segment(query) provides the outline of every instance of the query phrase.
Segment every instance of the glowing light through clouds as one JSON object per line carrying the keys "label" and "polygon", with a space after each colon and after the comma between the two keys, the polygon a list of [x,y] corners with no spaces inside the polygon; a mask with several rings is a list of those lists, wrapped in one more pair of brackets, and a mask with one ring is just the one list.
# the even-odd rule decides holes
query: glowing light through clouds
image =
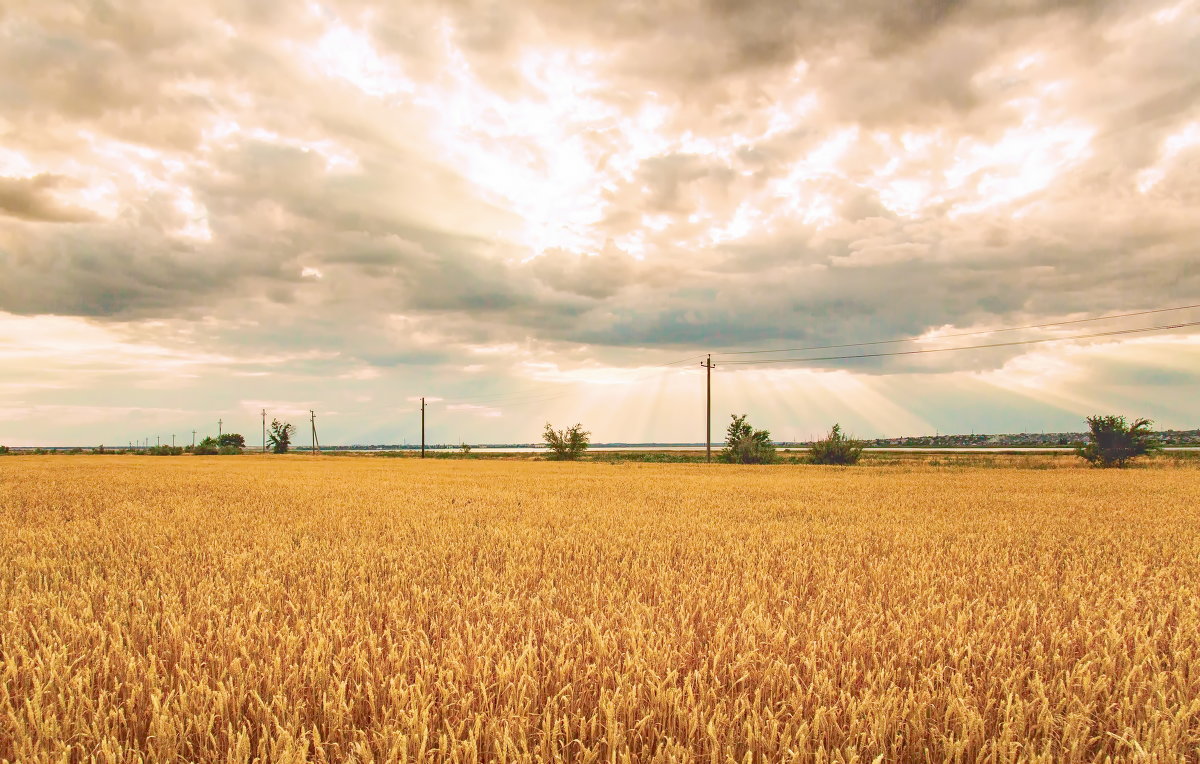
{"label": "glowing light through clouds", "polygon": [[[0,440],[0,444],[111,443],[208,427],[219,418],[254,433],[261,408],[294,418],[318,410],[324,443],[415,441],[419,418],[412,401],[426,396],[431,441],[533,441],[545,422],[583,422],[599,440],[697,441],[702,435],[703,378],[695,354],[717,357],[714,428],[743,411],[782,438],[808,437],[838,420],[860,435],[1079,428],[1082,415],[1101,411],[1155,417],[1163,427],[1199,426],[1200,342],[1186,331],[953,353],[744,368],[722,364],[723,351],[840,344],[920,335],[909,347],[953,346],[956,333],[1195,303],[1200,287],[1200,67],[1200,3],[1156,3],[785,3],[778,0],[626,6],[597,3],[365,3],[116,3],[101,7],[60,0],[16,0],[0,13]],[[1052,327],[1003,336],[1027,339],[1072,334]],[[1144,315],[1111,326],[1151,326],[1158,318]],[[1162,323],[1200,319],[1193,309]]]}

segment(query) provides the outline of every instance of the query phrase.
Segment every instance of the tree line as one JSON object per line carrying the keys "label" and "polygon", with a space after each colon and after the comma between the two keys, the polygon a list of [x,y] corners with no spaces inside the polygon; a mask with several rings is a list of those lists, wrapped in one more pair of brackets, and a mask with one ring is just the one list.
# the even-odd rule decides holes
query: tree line
{"label": "tree line", "polygon": [[[1133,459],[1161,450],[1161,446],[1152,439],[1152,420],[1140,418],[1128,423],[1124,416],[1098,415],[1087,417],[1090,440],[1073,444],[1077,455],[1098,468],[1123,467]],[[746,464],[772,464],[779,461],[777,450],[768,430],[754,428],[743,415],[732,415],[726,431],[725,447],[718,453],[718,460],[725,463]],[[836,422],[824,437],[812,443],[804,460],[811,464],[849,466],[856,465],[862,457],[865,443],[848,435]],[[542,436],[553,460],[578,460],[590,446],[590,433],[579,423],[563,430],[556,430],[547,422]]]}
{"label": "tree line", "polygon": [[[1161,445],[1154,441],[1151,420],[1140,418],[1129,423],[1123,416],[1098,415],[1087,417],[1089,441],[1074,444],[1077,455],[1097,467],[1123,467],[1136,458],[1161,450]],[[725,463],[744,464],[774,464],[780,459],[768,430],[754,428],[743,415],[733,415],[727,428],[724,448],[718,454],[718,460]],[[836,422],[826,436],[811,445],[804,461],[811,464],[851,466],[859,463],[865,446],[864,442],[847,435]],[[182,447],[161,445],[140,449],[131,449],[134,453],[153,455],[234,455],[243,453],[246,447],[245,437],[237,433],[224,433],[215,438],[208,436],[193,446]],[[552,460],[579,460],[589,448],[591,433],[578,424],[558,431],[548,422],[542,435]],[[273,418],[267,439],[273,453],[282,454],[289,452],[295,431],[294,425]],[[107,450],[102,444],[91,453],[126,453],[126,450]],[[0,445],[0,456],[12,453],[8,447]],[[469,455],[471,447],[463,444],[461,448],[463,456]],[[82,453],[83,449],[73,449],[67,453]],[[34,453],[47,453],[47,449],[36,449]]]}

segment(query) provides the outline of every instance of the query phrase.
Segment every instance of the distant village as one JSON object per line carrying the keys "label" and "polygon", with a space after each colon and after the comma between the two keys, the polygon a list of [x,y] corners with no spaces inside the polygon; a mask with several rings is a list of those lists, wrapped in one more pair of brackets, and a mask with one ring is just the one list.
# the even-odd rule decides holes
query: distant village
{"label": "distant village", "polygon": [[[1090,438],[1086,432],[1069,432],[1065,433],[1028,433],[908,436],[892,438],[863,439],[867,447],[944,447],[966,448],[973,447],[985,448],[1012,447],[1067,447],[1080,442],[1085,442]],[[1153,440],[1164,446],[1200,446],[1200,429],[1187,430],[1165,430],[1154,433]],[[810,443],[800,443],[801,447]]]}

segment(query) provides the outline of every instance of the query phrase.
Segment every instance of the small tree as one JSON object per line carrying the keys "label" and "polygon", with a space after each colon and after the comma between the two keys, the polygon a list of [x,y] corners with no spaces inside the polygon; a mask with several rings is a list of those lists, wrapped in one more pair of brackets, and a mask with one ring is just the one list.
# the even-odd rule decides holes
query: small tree
{"label": "small tree", "polygon": [[1076,454],[1095,466],[1104,467],[1123,467],[1130,459],[1159,450],[1160,446],[1150,440],[1152,421],[1142,418],[1135,420],[1132,424],[1128,424],[1123,416],[1105,416],[1096,415],[1087,418],[1090,431],[1090,442],[1086,444],[1076,444]]}
{"label": "small tree", "polygon": [[0,455],[6,455],[10,453],[9,447],[1,445],[0,446]]}
{"label": "small tree", "polygon": [[199,455],[213,455],[217,454],[220,446],[218,440],[210,436],[206,436],[192,449],[192,453]]}
{"label": "small tree", "polygon": [[274,453],[278,454],[282,454],[287,452],[290,446],[290,440],[295,431],[294,425],[287,423],[283,423],[274,418],[270,426],[270,433],[268,437],[268,442],[271,446]]}
{"label": "small tree", "polygon": [[719,457],[723,462],[743,464],[768,464],[776,462],[776,451],[768,430],[756,430],[747,421],[747,415],[731,415],[731,424],[727,427],[726,447],[720,452]]}
{"label": "small tree", "polygon": [[235,433],[225,433],[220,436],[217,442],[218,448],[232,447],[240,450],[245,448],[245,440],[242,435]]}
{"label": "small tree", "polygon": [[551,458],[558,460],[576,460],[581,457],[589,446],[589,440],[591,433],[583,430],[581,424],[577,424],[567,429],[558,431],[554,430],[551,424],[546,423],[543,438],[551,452]]}
{"label": "small tree", "polygon": [[460,449],[462,456],[466,457],[470,455],[472,447],[464,442],[460,444]]}
{"label": "small tree", "polygon": [[842,432],[840,425],[835,423],[826,437],[813,443],[808,456],[808,461],[814,464],[837,465],[854,465],[860,460],[863,449],[863,443],[848,436]]}

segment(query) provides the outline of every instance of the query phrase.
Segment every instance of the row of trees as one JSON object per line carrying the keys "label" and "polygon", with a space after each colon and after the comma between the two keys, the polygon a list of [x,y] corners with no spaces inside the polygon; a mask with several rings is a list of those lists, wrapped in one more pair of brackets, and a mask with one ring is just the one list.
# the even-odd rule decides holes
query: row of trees
{"label": "row of trees", "polygon": [[[731,415],[732,420],[727,430],[725,448],[719,452],[718,460],[729,463],[750,464],[769,464],[778,461],[777,453],[768,430],[756,430],[747,420],[747,415]],[[864,444],[845,435],[838,424],[834,424],[829,435],[811,447],[808,458],[811,463],[845,465],[858,463]],[[578,460],[589,447],[591,433],[578,424],[558,431],[548,422],[543,432],[543,439],[550,453],[550,458],[557,460]]]}
{"label": "row of trees", "polygon": [[[205,438],[192,449],[192,453],[200,455],[214,455],[241,454],[246,447],[245,439],[241,434],[233,433],[225,433],[216,438],[210,436]],[[274,453],[281,454],[289,451],[296,426],[273,418],[266,441]]]}
{"label": "row of trees", "polygon": [[[1076,443],[1076,454],[1095,466],[1104,467],[1123,467],[1132,459],[1159,450],[1160,446],[1152,440],[1151,420],[1138,419],[1129,424],[1122,416],[1088,416],[1089,443]],[[720,462],[740,464],[771,464],[779,460],[768,430],[754,428],[744,415],[731,415],[732,420],[727,429],[725,446],[719,453]],[[813,443],[805,460],[812,464],[851,466],[859,463],[865,443],[848,436],[836,422],[825,437]],[[589,446],[591,433],[578,424],[563,430],[556,430],[547,422],[542,436],[554,460],[575,460],[581,457]]]}
{"label": "row of trees", "polygon": [[[1131,459],[1161,450],[1161,446],[1152,440],[1151,420],[1139,418],[1130,423],[1122,416],[1099,415],[1088,417],[1089,443],[1076,443],[1076,454],[1097,467],[1124,467]],[[725,446],[718,454],[721,462],[742,464],[771,464],[779,460],[768,430],[755,429],[744,415],[731,415],[732,420],[727,429]],[[836,422],[826,437],[813,443],[806,457],[807,463],[846,466],[858,464],[865,444],[847,435]],[[589,447],[591,433],[578,424],[557,431],[547,422],[542,436],[554,460],[578,460]],[[181,455],[188,452],[200,455],[225,455],[240,454],[246,446],[244,437],[236,433],[225,433],[216,438],[206,437],[193,447],[154,446],[143,452],[154,455]],[[295,430],[294,425],[273,418],[267,441],[275,454],[288,453]],[[469,454],[471,448],[464,443],[461,448],[464,455]],[[8,447],[0,446],[0,455],[9,453]],[[105,453],[104,445],[95,452]]]}
{"label": "row of trees", "polygon": [[[772,464],[779,459],[768,430],[756,430],[747,420],[747,415],[731,415],[731,422],[726,431],[726,444],[719,454],[720,460],[727,463],[748,464]],[[813,464],[840,465],[855,465],[861,457],[865,444],[846,435],[836,422],[826,437],[814,443],[807,454],[806,461]]]}

